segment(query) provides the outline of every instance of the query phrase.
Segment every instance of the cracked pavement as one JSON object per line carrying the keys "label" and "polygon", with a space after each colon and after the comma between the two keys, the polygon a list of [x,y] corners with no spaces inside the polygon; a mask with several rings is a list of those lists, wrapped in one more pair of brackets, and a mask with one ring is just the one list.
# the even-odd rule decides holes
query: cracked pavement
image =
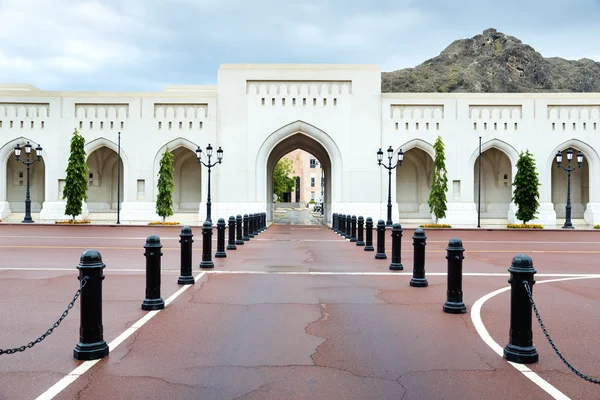
{"label": "cracked pavement", "polygon": [[[410,276],[263,275],[213,274],[205,276],[55,398],[62,399],[359,399],[463,399],[546,398],[550,397],[492,351],[479,337],[470,318],[472,304],[480,297],[506,285],[508,277],[463,277],[463,288],[468,314],[452,315],[441,312],[446,297],[446,277],[429,275],[427,288],[409,287]],[[390,259],[380,261],[325,228],[288,225],[272,227],[224,259],[215,259],[216,271],[363,271],[386,272]],[[534,294],[545,322],[559,348],[574,365],[589,375],[600,369],[596,322],[600,320],[600,279],[534,285]],[[0,271],[0,301],[11,306],[0,309],[2,344],[32,340],[59,316],[76,288],[76,270],[70,271]],[[81,363],[72,359],[72,351],[78,339],[78,304],[67,319],[48,339],[22,354],[0,357],[0,399],[33,399]],[[143,239],[132,250],[106,251],[105,261],[110,269],[104,282],[104,338],[108,343],[144,315],[139,306],[144,297],[144,274],[117,270],[143,266]],[[465,272],[506,272],[512,253],[506,252],[507,244],[480,243],[488,233],[491,240],[504,237],[496,232],[459,232],[429,232],[427,272],[445,272],[444,250],[448,235],[461,237],[467,250],[464,265]],[[600,398],[597,388],[570,374],[557,360],[539,330],[533,332],[541,363],[529,367],[573,398]],[[538,272],[597,272],[599,262],[588,255],[534,254]],[[502,347],[508,342],[508,291],[487,301],[481,317],[491,335]],[[180,287],[176,283],[178,273],[163,272],[161,293],[164,300]],[[405,273],[412,270],[412,246],[403,243]],[[166,250],[163,266],[177,265],[177,251]],[[558,244],[526,244],[522,247],[559,249]],[[77,259],[68,254],[61,263],[74,267]],[[579,271],[564,271],[566,257]],[[194,253],[194,274],[198,273],[199,252]],[[174,236],[175,230],[163,229],[164,235]],[[486,248],[504,251],[483,253]],[[166,239],[165,246],[175,247]]]}

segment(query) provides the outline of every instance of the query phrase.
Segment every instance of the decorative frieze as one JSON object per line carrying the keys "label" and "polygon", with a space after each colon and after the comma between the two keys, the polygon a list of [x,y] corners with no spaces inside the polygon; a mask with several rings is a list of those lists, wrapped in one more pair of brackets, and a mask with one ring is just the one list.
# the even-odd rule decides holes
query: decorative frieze
{"label": "decorative frieze", "polygon": [[167,129],[168,130],[176,129],[183,130],[199,130],[204,128],[204,124],[207,118],[208,112],[208,103],[187,103],[183,104],[173,103],[154,103],[154,117],[159,130]]}
{"label": "decorative frieze", "polygon": [[481,120],[483,121],[490,120],[499,122],[502,121],[521,120],[523,118],[522,105],[469,105],[469,118],[473,120]]}
{"label": "decorative frieze", "polygon": [[49,117],[49,103],[16,103],[0,102],[0,129],[4,128],[7,129],[44,129],[45,122]]}
{"label": "decorative frieze", "polygon": [[598,131],[600,128],[600,104],[592,104],[588,105],[548,105],[547,110],[547,117],[553,131],[575,131],[580,130],[585,131],[589,130]]}
{"label": "decorative frieze", "polygon": [[444,117],[444,105],[438,104],[390,104],[390,117],[394,125],[394,129],[411,132],[435,130],[440,130],[440,124]]}
{"label": "decorative frieze", "polygon": [[247,94],[252,97],[256,97],[262,106],[301,107],[312,106],[333,107],[337,107],[344,97],[352,93],[352,81],[255,81],[249,80],[247,83]]}
{"label": "decorative frieze", "polygon": [[129,116],[129,104],[126,103],[120,104],[75,103],[75,115],[78,122],[79,130],[123,130],[125,126],[125,122]]}

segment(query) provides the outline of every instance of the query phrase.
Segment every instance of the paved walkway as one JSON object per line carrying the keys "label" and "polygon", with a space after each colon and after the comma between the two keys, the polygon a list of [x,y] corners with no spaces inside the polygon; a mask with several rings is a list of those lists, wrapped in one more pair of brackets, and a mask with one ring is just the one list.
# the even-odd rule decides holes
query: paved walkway
{"label": "paved walkway", "polygon": [[[500,293],[483,303],[480,314],[473,306],[485,295],[507,286],[507,269],[513,255],[523,252],[532,255],[537,272],[534,295],[547,326],[564,355],[585,373],[593,374],[600,370],[597,332],[600,327],[600,278],[544,283],[560,274],[596,275],[600,269],[600,236],[586,232],[428,231],[427,260],[428,288],[413,288],[408,285],[412,268],[411,230],[405,230],[402,242],[405,271],[389,273],[389,258],[381,261],[322,226],[277,224],[221,259],[215,259],[215,270],[199,271],[201,238],[195,237],[193,262],[197,283],[188,287],[162,311],[149,313],[139,310],[145,289],[143,242],[149,233],[158,233],[163,244],[162,296],[165,300],[178,291],[179,228],[132,227],[0,226],[0,349],[34,339],[56,320],[75,291],[77,256],[88,247],[99,248],[106,264],[104,287],[104,339],[111,344],[111,353],[59,392],[55,399],[106,399],[169,398],[188,399],[456,399],[553,398],[510,365],[483,340],[474,319],[479,314],[492,340],[502,347],[508,342],[509,292]],[[72,359],[72,350],[78,340],[78,304],[60,327],[41,343],[23,353],[0,356],[0,399],[34,399],[83,364]],[[569,398],[600,398],[599,388],[578,378],[562,365],[535,325],[533,338],[541,359],[530,370]],[[451,315],[440,312],[446,296],[445,247],[452,236],[460,236],[465,246],[463,290],[469,314]],[[120,344],[114,340],[132,325],[138,328]]]}

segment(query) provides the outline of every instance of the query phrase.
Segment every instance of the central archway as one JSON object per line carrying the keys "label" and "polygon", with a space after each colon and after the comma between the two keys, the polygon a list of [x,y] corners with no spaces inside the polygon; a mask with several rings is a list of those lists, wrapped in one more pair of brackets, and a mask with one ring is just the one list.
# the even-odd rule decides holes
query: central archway
{"label": "central archway", "polygon": [[[297,121],[281,128],[269,135],[260,148],[257,157],[257,194],[264,193],[264,200],[267,206],[268,219],[273,220],[273,171],[278,160],[293,150],[301,149],[315,156],[321,163],[324,173],[324,197],[323,201],[325,221],[331,221],[332,204],[341,201],[341,195],[342,163],[340,151],[331,137],[321,130],[302,121]],[[264,186],[261,190],[260,185],[264,182]]]}

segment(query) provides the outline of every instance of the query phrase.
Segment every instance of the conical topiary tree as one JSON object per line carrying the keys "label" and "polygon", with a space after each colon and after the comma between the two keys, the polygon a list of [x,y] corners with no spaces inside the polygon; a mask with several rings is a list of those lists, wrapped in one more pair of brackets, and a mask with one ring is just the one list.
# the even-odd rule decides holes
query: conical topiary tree
{"label": "conical topiary tree", "polygon": [[158,192],[156,204],[156,208],[157,214],[163,218],[163,223],[167,217],[173,215],[173,207],[172,194],[174,190],[174,181],[173,176],[174,172],[173,165],[173,156],[167,147],[160,161],[160,166],[158,174]]}
{"label": "conical topiary tree", "polygon": [[62,198],[67,200],[64,214],[72,216],[72,221],[75,222],[75,217],[81,214],[83,201],[87,199],[87,191],[88,185],[87,174],[88,168],[86,162],[86,155],[84,147],[85,143],[84,137],[80,135],[75,128],[70,144],[70,154],[66,171],[65,185],[63,191]]}
{"label": "conical topiary tree", "polygon": [[533,155],[527,150],[525,152],[521,152],[517,164],[517,172],[512,186],[515,186],[512,199],[518,209],[515,216],[526,224],[535,218],[539,205],[539,188],[540,184]]}
{"label": "conical topiary tree", "polygon": [[448,185],[447,172],[445,164],[445,155],[444,144],[441,137],[439,135],[434,145],[434,151],[435,153],[433,167],[433,180],[430,195],[428,200],[428,204],[431,212],[435,217],[435,223],[438,223],[439,218],[446,218],[447,202],[446,193],[448,189]]}

